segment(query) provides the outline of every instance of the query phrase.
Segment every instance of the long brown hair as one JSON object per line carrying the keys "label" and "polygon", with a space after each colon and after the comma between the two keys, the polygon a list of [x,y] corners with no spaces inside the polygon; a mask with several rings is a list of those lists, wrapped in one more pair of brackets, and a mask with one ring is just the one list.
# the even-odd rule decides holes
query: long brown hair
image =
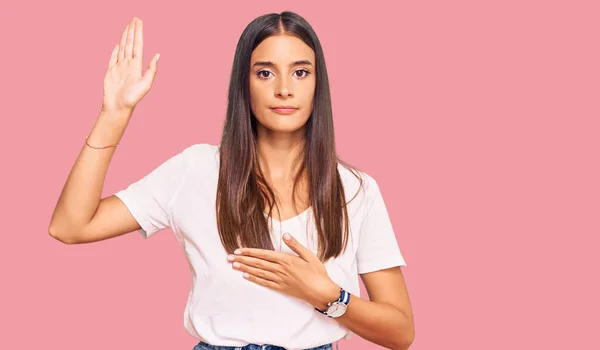
{"label": "long brown hair", "polygon": [[[338,171],[338,162],[349,169],[361,180],[348,164],[338,159],[335,148],[334,131],[329,84],[323,51],[315,32],[305,19],[295,13],[286,11],[279,14],[274,13],[261,16],[253,20],[243,31],[237,45],[229,84],[227,113],[220,145],[220,165],[217,192],[217,223],[220,237],[226,252],[231,253],[240,246],[268,249],[274,249],[264,211],[268,204],[270,214],[276,203],[274,193],[265,180],[258,162],[256,120],[251,110],[249,86],[250,60],[253,50],[266,38],[283,33],[296,36],[314,50],[316,61],[316,83],[312,111],[307,122],[304,147],[297,174],[306,174],[311,206],[318,234],[318,256],[323,261],[339,256],[346,248],[349,234],[348,215],[343,184]],[[296,176],[293,189],[294,194],[301,176]]]}

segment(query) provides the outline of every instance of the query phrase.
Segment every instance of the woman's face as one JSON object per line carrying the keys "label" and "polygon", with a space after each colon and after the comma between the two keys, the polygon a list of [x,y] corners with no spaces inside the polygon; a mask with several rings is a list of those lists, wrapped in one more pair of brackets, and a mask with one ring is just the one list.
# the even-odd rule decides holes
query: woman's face
{"label": "woman's face", "polygon": [[[274,132],[294,132],[304,127],[312,111],[314,93],[316,84],[315,71],[315,55],[312,49],[297,37],[288,35],[278,35],[267,38],[256,47],[251,55],[250,84],[251,109],[258,122],[258,128],[262,127]],[[282,106],[286,106],[292,109],[276,109]]]}

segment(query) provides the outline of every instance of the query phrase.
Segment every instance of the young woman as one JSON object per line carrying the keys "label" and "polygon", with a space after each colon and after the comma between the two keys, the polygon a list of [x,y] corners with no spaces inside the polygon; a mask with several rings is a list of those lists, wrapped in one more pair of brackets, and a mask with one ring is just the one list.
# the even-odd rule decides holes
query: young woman
{"label": "young woman", "polygon": [[[166,228],[172,229],[189,263],[193,279],[184,315],[184,328],[200,342],[193,349],[330,349],[333,343],[355,333],[372,342],[391,349],[408,349],[414,338],[413,316],[401,268],[406,265],[397,243],[379,187],[373,178],[344,164],[336,155],[328,78],[323,51],[313,29],[303,18],[291,12],[261,16],[252,21],[241,35],[235,54],[229,90],[227,115],[220,145],[193,144],[167,160],[143,178],[111,196],[100,198],[108,166],[136,105],[150,89],[157,71],[158,54],[153,57],[146,72],[142,75],[143,23],[137,17],[125,28],[119,44],[114,47],[104,82],[104,96],[101,112],[68,178],[55,209],[49,228],[51,236],[67,244],[89,243],[137,231],[147,238]],[[359,274],[366,287],[371,301],[359,298]]]}

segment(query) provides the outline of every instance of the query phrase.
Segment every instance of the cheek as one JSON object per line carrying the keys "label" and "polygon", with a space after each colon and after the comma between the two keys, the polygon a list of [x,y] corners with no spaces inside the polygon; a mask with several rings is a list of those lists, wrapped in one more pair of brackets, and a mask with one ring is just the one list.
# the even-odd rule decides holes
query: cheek
{"label": "cheek", "polygon": [[313,99],[316,88],[316,83],[313,79],[312,81],[306,82],[306,84],[301,91],[302,91],[302,96],[305,101],[312,101]]}
{"label": "cheek", "polygon": [[306,106],[306,109],[312,110],[313,105],[314,101],[314,88],[310,89],[306,89],[303,93],[301,97],[300,95],[303,105]]}
{"label": "cheek", "polygon": [[254,114],[256,114],[257,109],[260,109],[261,103],[261,97],[264,92],[257,88],[255,84],[250,84],[250,90],[249,88],[250,94],[250,100],[251,108]]}

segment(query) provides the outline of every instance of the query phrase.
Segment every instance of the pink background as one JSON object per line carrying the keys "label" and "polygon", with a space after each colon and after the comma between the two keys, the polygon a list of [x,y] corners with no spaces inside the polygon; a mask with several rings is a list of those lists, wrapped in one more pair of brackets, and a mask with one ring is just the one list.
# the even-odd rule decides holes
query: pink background
{"label": "pink background", "polygon": [[[598,349],[600,212],[599,71],[599,6],[593,1],[371,1],[353,7],[346,2],[219,1],[214,3],[171,1],[109,1],[29,1],[4,3],[0,11],[2,128],[2,220],[0,316],[2,349],[192,349],[196,341],[183,330],[183,312],[191,279],[187,265],[170,229],[146,241],[137,233],[90,245],[66,246],[48,236],[48,223],[60,191],[100,108],[102,81],[111,51],[126,23],[136,14],[145,21],[145,63],[156,52],[162,53],[155,86],[138,107],[111,164],[102,196],[108,196],[136,180],[188,145],[201,142],[218,143],[225,111],[225,97],[235,46],[244,27],[257,15],[289,9],[303,15],[314,27],[324,47],[331,83],[337,142],[341,157],[372,175],[379,181],[408,266],[404,269],[415,314],[417,337],[412,349]],[[339,343],[342,349],[379,349],[374,345],[359,338]]]}

